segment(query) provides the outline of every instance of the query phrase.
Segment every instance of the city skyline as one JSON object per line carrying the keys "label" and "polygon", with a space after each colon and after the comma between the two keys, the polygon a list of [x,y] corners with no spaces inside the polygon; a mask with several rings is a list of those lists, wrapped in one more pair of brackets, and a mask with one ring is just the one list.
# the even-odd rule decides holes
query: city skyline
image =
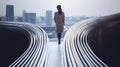
{"label": "city skyline", "polygon": [[[53,12],[49,10],[47,11],[46,12],[46,16],[36,16],[36,13],[34,13],[30,12],[32,13],[28,12],[30,13],[26,12],[26,10],[24,10],[22,11],[22,15],[20,16],[14,16],[14,5],[6,5],[6,16],[0,16],[0,21],[8,21],[23,22],[29,22],[34,24],[38,24],[42,23],[42,25],[50,26],[54,25],[53,21],[54,23],[53,19],[54,17],[53,16]],[[96,18],[92,16],[91,17],[85,16],[72,16],[70,17],[66,16],[65,18],[65,22],[68,24],[72,24],[76,22],[78,22],[85,19],[92,18]]]}
{"label": "city skyline", "polygon": [[42,1],[38,0],[15,0],[9,1],[11,0],[0,0],[0,10],[1,8],[0,13],[1,11],[0,16],[4,16],[5,14],[5,6],[8,5],[14,5],[15,7],[15,16],[21,16],[23,10],[26,10],[28,12],[36,13],[37,16],[45,16],[45,12],[48,10],[50,10],[54,12],[57,11],[56,6],[56,5],[61,4],[66,16],[79,16],[81,15],[84,16],[82,15],[87,16],[101,16],[108,15],[116,13],[119,13],[120,11],[120,7],[119,9],[120,4],[119,3],[120,1],[118,0],[117,1],[111,0],[91,0],[93,1],[85,0],[66,0],[64,1],[60,0],[62,1],[58,0],[40,0]]}

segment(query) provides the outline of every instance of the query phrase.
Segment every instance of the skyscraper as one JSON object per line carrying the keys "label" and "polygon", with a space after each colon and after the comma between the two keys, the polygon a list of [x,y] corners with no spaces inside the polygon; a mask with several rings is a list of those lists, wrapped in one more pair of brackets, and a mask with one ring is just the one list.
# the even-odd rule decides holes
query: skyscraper
{"label": "skyscraper", "polygon": [[6,8],[6,21],[14,21],[14,6],[12,5],[7,5]]}
{"label": "skyscraper", "polygon": [[24,23],[25,21],[25,15],[26,11],[24,9],[23,11],[23,15],[22,13],[23,21]]}
{"label": "skyscraper", "polygon": [[25,13],[25,22],[29,22],[35,24],[36,24],[36,13]]}
{"label": "skyscraper", "polygon": [[52,24],[52,11],[46,11],[46,24],[47,26],[51,26]]}

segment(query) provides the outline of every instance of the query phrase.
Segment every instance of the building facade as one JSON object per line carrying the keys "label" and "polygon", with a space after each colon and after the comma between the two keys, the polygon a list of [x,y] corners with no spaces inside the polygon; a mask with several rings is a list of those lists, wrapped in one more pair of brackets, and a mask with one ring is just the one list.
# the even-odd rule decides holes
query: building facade
{"label": "building facade", "polygon": [[25,13],[25,22],[29,22],[35,24],[36,24],[36,13]]}
{"label": "building facade", "polygon": [[5,16],[1,16],[0,19],[0,21],[5,21],[6,19],[6,17]]}
{"label": "building facade", "polygon": [[53,21],[52,16],[52,11],[46,11],[46,26],[52,26],[52,19]]}
{"label": "building facade", "polygon": [[12,5],[7,5],[6,8],[6,21],[14,21],[14,6]]}

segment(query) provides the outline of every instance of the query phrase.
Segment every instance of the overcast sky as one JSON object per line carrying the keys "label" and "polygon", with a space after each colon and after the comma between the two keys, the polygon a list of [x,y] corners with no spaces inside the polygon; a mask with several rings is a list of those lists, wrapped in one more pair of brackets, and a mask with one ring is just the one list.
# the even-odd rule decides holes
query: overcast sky
{"label": "overcast sky", "polygon": [[1,16],[5,15],[6,5],[6,4],[13,5],[14,5],[15,12],[15,16],[22,15],[22,11],[25,10],[27,11],[25,12],[32,12],[37,13],[37,16],[45,16],[45,11],[48,10],[52,10],[53,12],[57,11],[56,9],[56,5],[61,4],[66,16],[84,16],[82,15],[87,16],[93,16],[108,15],[116,13],[120,13],[120,0],[0,0],[0,16]]}

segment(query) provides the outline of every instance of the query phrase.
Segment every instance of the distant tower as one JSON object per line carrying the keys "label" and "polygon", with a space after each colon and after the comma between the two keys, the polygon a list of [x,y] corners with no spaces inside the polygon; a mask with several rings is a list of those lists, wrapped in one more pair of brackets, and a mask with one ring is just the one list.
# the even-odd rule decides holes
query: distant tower
{"label": "distant tower", "polygon": [[29,22],[35,24],[36,24],[36,13],[25,13],[25,22]]}
{"label": "distant tower", "polygon": [[6,21],[14,21],[14,6],[12,5],[7,5],[6,8]]}
{"label": "distant tower", "polygon": [[26,11],[24,9],[23,12],[23,16],[22,14],[23,20],[24,23],[25,21],[25,15]]}
{"label": "distant tower", "polygon": [[47,26],[51,26],[52,24],[52,11],[46,11],[46,24]]}

